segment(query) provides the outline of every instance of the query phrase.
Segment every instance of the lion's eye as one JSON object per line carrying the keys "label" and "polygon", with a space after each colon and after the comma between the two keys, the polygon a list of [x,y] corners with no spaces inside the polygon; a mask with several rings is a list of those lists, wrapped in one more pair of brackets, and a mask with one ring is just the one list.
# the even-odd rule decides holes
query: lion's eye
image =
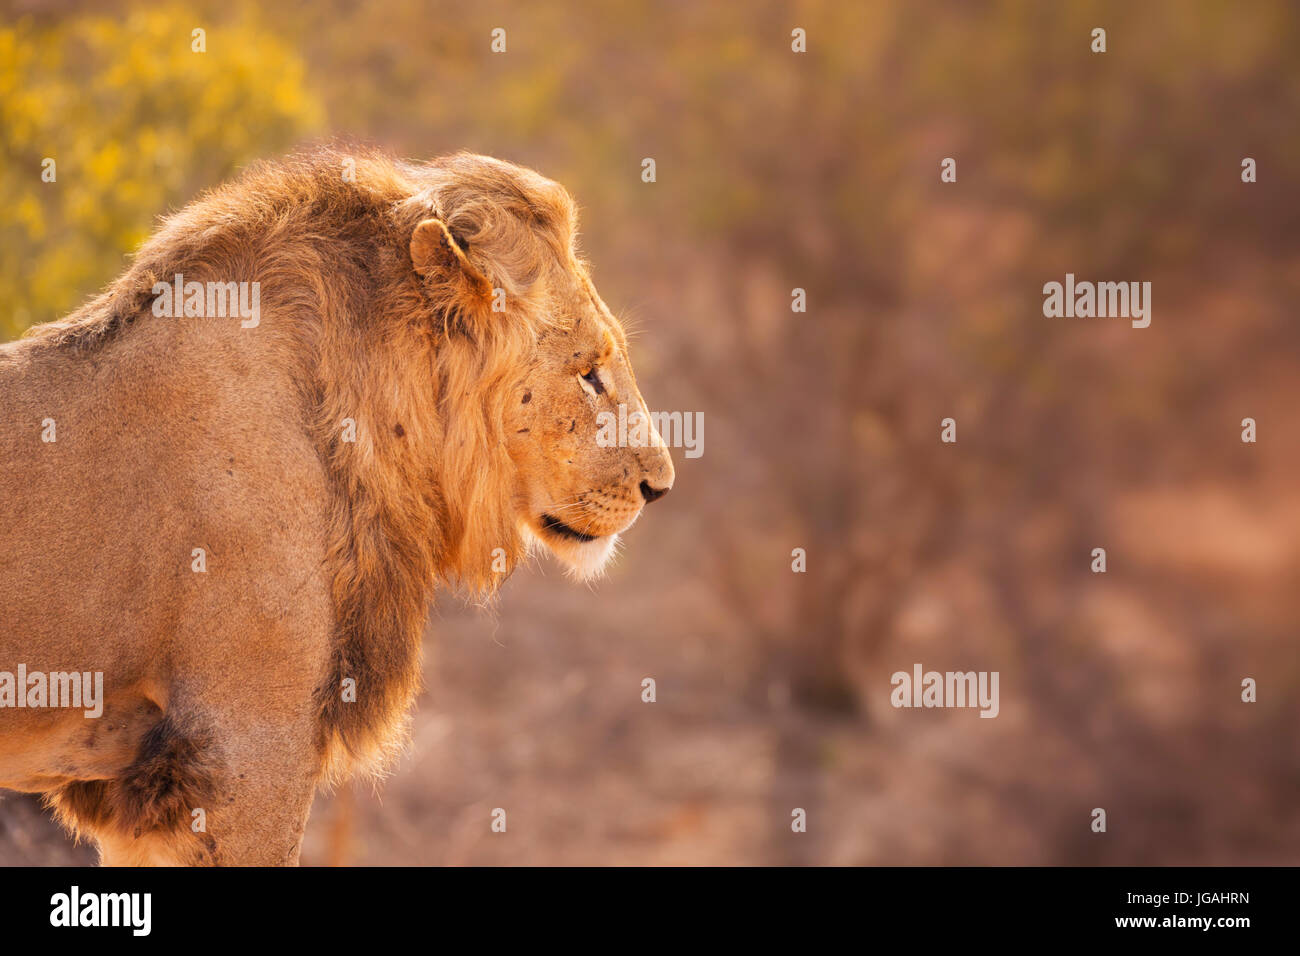
{"label": "lion's eye", "polygon": [[597,395],[603,394],[605,389],[600,379],[596,368],[594,366],[581,376],[593,389]]}

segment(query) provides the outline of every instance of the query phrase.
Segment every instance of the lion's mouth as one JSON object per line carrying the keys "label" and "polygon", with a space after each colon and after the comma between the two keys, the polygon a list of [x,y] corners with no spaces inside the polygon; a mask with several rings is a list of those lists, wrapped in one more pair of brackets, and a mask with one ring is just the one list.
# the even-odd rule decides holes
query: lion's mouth
{"label": "lion's mouth", "polygon": [[598,536],[585,533],[577,530],[550,515],[542,515],[540,520],[544,529],[558,536],[581,542],[590,542],[596,540]]}

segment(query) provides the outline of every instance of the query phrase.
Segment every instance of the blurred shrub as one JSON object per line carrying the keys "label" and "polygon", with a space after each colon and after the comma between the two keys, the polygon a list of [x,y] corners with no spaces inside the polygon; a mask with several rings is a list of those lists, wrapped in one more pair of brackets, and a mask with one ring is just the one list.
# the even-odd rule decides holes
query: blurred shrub
{"label": "blurred shrub", "polygon": [[[197,189],[214,184],[250,160],[282,150],[322,123],[323,110],[304,83],[305,65],[294,50],[246,17],[219,26],[202,22],[184,6],[135,11],[119,19],[84,14],[46,26],[30,18],[0,29],[0,162],[7,174],[0,181],[0,274],[0,338],[14,337],[28,326],[63,315],[121,271],[128,254],[150,233],[155,216],[188,200]],[[205,28],[205,53],[192,50],[194,29]],[[55,182],[42,181],[43,162],[54,159]]]}

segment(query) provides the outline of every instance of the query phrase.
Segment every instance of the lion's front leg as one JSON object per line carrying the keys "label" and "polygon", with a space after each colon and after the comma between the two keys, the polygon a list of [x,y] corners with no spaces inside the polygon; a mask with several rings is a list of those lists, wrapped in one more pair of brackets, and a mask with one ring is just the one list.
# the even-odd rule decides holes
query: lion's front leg
{"label": "lion's front leg", "polygon": [[297,866],[314,792],[320,778],[321,761],[314,745],[315,727],[311,725],[295,727],[259,727],[251,737],[237,742],[241,750],[231,762],[231,771],[216,790],[216,806],[207,814],[208,832],[213,839],[212,852],[217,865]]}

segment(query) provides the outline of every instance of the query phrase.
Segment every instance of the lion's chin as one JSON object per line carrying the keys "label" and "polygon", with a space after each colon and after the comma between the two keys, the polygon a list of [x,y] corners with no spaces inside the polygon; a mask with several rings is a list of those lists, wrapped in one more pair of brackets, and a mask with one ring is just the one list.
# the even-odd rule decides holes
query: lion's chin
{"label": "lion's chin", "polygon": [[525,523],[521,528],[530,551],[545,550],[554,556],[564,567],[569,576],[580,581],[588,581],[600,577],[617,550],[620,535],[612,534],[586,541],[579,541],[549,533],[541,533]]}

